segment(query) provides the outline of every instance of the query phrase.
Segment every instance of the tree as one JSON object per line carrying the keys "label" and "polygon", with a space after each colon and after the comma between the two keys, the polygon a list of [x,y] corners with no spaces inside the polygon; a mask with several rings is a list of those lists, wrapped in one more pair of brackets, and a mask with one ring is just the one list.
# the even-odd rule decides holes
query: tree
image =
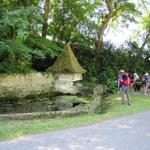
{"label": "tree", "polygon": [[98,32],[98,38],[96,46],[98,49],[103,48],[103,39],[104,33],[110,22],[111,21],[114,19],[115,20],[119,17],[124,15],[125,13],[127,17],[127,13],[128,14],[135,11],[135,5],[132,3],[126,1],[128,0],[113,0],[115,1],[109,0],[103,0],[102,2],[102,6],[101,6],[102,8],[100,12]]}
{"label": "tree", "polygon": [[85,37],[85,35],[88,39],[90,36],[90,35],[86,33],[88,32],[87,25],[88,24],[90,19],[89,15],[90,15],[94,8],[94,3],[93,5],[90,1],[84,0],[77,0],[73,2],[69,0],[54,0],[53,4],[53,7],[51,11],[51,20],[48,31],[49,33],[49,35],[53,36],[54,41],[55,39],[62,42],[76,41],[80,39]]}
{"label": "tree", "polygon": [[4,0],[2,0],[0,4],[0,16],[3,16],[5,12],[5,7]]}
{"label": "tree", "polygon": [[[18,1],[20,0],[16,1],[9,0],[3,2],[3,5],[7,7],[4,8],[6,9],[4,14],[3,12],[1,19],[0,17],[0,37],[2,38],[11,39],[15,39],[17,36],[23,38],[21,37],[26,37],[30,32],[34,32],[34,31],[38,25],[39,22],[41,22],[40,12],[39,11],[37,5],[36,7],[37,1],[38,0]],[[32,4],[34,5],[29,5]]]}
{"label": "tree", "polygon": [[148,15],[143,17],[142,20],[142,24],[143,28],[145,31],[145,37],[142,44],[140,48],[142,51],[144,49],[145,45],[150,43],[150,12]]}
{"label": "tree", "polygon": [[[135,12],[135,7],[134,3],[131,3],[126,0],[102,0],[102,2],[99,9],[99,18],[98,23],[97,36],[96,47],[95,64],[95,68],[97,73],[97,77],[99,76],[101,68],[100,70],[100,68],[101,66],[99,62],[99,58],[101,54],[100,50],[104,49],[104,42],[103,40],[104,34],[106,30],[109,26],[112,21],[117,21],[118,17],[119,18],[123,20],[124,19],[130,19],[131,12]],[[106,61],[108,61],[107,59]]]}
{"label": "tree", "polygon": [[136,20],[137,28],[134,29],[134,33],[131,38],[130,40],[132,40],[137,41],[135,42],[139,43],[139,47],[138,45],[139,49],[140,47],[141,53],[145,50],[143,49],[147,49],[149,45],[150,41],[150,17],[149,6],[148,8],[149,4],[149,0],[143,0],[139,1],[136,5],[137,8],[140,13],[138,14],[140,15],[135,16]]}
{"label": "tree", "polygon": [[48,26],[48,21],[50,10],[50,0],[45,0],[44,9],[43,19],[42,30],[42,37],[46,38]]}

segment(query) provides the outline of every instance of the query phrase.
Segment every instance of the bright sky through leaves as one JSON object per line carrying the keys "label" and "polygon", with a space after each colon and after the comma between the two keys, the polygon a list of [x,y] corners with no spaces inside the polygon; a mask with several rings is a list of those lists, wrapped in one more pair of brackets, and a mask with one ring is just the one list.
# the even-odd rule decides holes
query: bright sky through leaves
{"label": "bright sky through leaves", "polygon": [[[125,44],[125,42],[131,40],[129,39],[137,41],[136,40],[138,39],[134,38],[135,31],[138,29],[139,31],[139,23],[131,23],[131,21],[127,27],[119,26],[118,27],[114,29],[112,28],[106,31],[107,36],[104,37],[104,41],[111,41],[111,43],[112,43],[117,47],[122,46],[120,45]],[[135,3],[137,6],[138,4],[139,3],[143,0],[131,0],[130,1]],[[148,0],[146,0],[148,4],[147,6],[146,4],[147,10],[150,10],[150,1]],[[145,10],[142,10],[142,13],[146,13]]]}

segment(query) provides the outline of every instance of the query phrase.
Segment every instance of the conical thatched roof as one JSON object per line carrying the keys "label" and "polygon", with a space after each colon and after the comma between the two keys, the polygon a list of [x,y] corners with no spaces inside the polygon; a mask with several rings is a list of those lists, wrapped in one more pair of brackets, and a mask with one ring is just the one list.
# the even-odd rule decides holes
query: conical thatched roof
{"label": "conical thatched roof", "polygon": [[81,67],[76,58],[74,55],[74,54],[69,44],[68,43],[65,47],[64,51],[60,54],[55,62],[52,67],[51,66],[52,71],[59,73],[84,73],[87,71]]}

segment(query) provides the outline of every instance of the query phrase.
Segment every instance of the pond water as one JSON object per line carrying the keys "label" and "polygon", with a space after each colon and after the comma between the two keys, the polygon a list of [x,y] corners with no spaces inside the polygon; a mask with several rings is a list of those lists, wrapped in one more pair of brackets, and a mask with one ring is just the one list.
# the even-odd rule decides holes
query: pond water
{"label": "pond water", "polygon": [[63,110],[78,106],[78,105],[82,105],[86,104],[94,98],[89,97],[73,95],[64,95],[61,93],[51,93],[51,94],[33,95],[28,96],[23,98],[13,97],[12,96],[10,97],[4,98],[0,97],[0,114],[4,114],[19,113],[26,113],[39,112],[43,112],[54,111]]}
{"label": "pond water", "polygon": [[0,98],[0,114],[18,113],[37,112],[44,112],[54,110],[53,106],[54,102],[54,97],[60,95],[58,92],[57,94],[51,95],[46,94],[42,95],[30,96],[32,95],[22,98],[14,97]]}

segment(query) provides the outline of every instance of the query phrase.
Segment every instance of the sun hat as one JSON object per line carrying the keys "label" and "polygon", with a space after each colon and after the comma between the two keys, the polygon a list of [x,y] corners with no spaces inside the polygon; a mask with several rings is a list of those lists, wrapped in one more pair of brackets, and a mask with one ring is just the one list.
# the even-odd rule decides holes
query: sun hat
{"label": "sun hat", "polygon": [[118,72],[123,73],[124,73],[124,70],[121,70]]}
{"label": "sun hat", "polygon": [[148,76],[150,74],[147,72],[146,71],[145,76]]}

